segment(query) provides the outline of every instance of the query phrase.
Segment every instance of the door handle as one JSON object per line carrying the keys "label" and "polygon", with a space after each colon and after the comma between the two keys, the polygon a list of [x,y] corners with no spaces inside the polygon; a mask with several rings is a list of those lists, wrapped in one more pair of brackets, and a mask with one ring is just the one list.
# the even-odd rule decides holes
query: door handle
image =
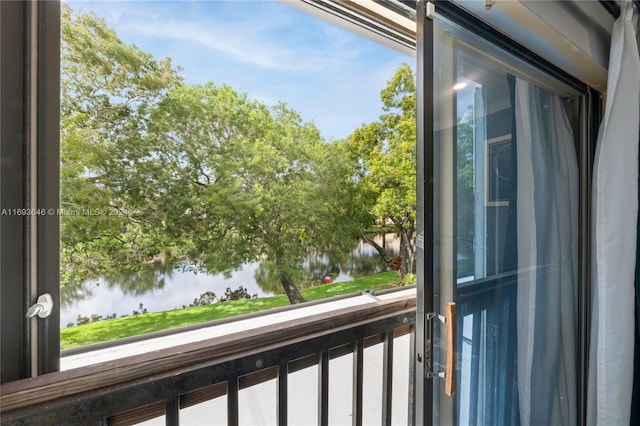
{"label": "door handle", "polygon": [[453,301],[446,304],[445,311],[445,321],[447,338],[446,343],[446,359],[445,382],[445,395],[452,396],[455,394],[456,384],[456,305]]}
{"label": "door handle", "polygon": [[[436,377],[443,378],[445,382],[444,392],[446,396],[452,396],[455,394],[456,382],[456,303],[450,302],[445,305],[445,315],[437,314],[433,312],[426,314],[426,320],[428,324],[426,328],[427,334],[425,341],[425,363],[426,377],[432,379]],[[436,318],[446,325],[446,341],[445,345],[446,353],[446,357],[445,371],[435,372],[431,369],[433,364],[432,361],[431,344],[432,338],[432,320]]]}

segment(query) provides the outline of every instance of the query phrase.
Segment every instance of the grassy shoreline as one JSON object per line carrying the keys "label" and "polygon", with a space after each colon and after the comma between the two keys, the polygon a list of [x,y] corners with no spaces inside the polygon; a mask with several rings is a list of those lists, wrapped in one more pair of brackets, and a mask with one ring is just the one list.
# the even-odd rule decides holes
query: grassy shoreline
{"label": "grassy shoreline", "polygon": [[[137,335],[158,331],[265,310],[288,305],[288,299],[284,294],[275,296],[244,300],[234,300],[210,305],[182,308],[166,311],[141,314],[96,322],[61,329],[61,350]],[[397,286],[397,275],[391,271],[360,278],[351,281],[322,285],[302,290],[303,297],[309,301],[371,289],[376,290]]]}

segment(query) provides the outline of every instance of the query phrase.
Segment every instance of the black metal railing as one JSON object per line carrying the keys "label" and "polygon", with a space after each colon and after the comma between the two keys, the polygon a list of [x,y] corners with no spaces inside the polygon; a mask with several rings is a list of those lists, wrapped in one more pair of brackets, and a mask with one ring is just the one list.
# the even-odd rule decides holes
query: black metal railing
{"label": "black metal railing", "polygon": [[167,425],[179,425],[182,409],[225,395],[227,425],[239,425],[239,391],[254,385],[275,379],[277,383],[277,425],[288,425],[289,375],[314,364],[318,370],[318,425],[329,425],[329,375],[330,359],[353,353],[352,425],[363,425],[363,357],[365,348],[378,344],[383,345],[382,412],[381,424],[390,425],[392,416],[394,339],[412,332],[415,322],[415,295],[404,295],[361,305],[327,311],[323,313],[192,343],[103,363],[9,383],[2,386],[0,400],[2,423],[15,425],[26,424],[132,424],[164,415]]}

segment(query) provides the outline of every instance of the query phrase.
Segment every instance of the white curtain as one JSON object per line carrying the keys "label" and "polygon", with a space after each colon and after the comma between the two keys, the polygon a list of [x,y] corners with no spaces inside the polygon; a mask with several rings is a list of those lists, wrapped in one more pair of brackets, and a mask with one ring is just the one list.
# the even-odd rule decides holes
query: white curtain
{"label": "white curtain", "polygon": [[517,171],[517,252],[518,256],[517,325],[518,388],[521,424],[525,426],[552,425],[556,426],[577,424],[576,346],[577,316],[578,190],[578,168],[573,136],[567,115],[560,97],[517,78],[515,92]]}
{"label": "white curtain", "polygon": [[587,416],[588,426],[629,425],[631,407],[634,347],[634,281],[636,258],[636,240],[638,184],[638,141],[640,113],[640,62],[637,37],[637,16],[630,1],[621,4],[621,13],[613,28],[609,64],[608,87],[604,119],[599,132],[593,179],[592,275],[593,283],[593,294]]}

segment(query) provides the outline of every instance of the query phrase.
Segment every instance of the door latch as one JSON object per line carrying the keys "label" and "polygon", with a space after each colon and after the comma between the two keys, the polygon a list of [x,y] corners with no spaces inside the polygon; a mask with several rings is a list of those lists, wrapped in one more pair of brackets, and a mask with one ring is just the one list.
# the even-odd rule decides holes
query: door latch
{"label": "door latch", "polygon": [[45,318],[49,316],[53,309],[53,298],[50,293],[46,293],[39,296],[36,303],[28,309],[26,314],[26,318],[32,318],[36,316],[36,315],[41,318]]}

